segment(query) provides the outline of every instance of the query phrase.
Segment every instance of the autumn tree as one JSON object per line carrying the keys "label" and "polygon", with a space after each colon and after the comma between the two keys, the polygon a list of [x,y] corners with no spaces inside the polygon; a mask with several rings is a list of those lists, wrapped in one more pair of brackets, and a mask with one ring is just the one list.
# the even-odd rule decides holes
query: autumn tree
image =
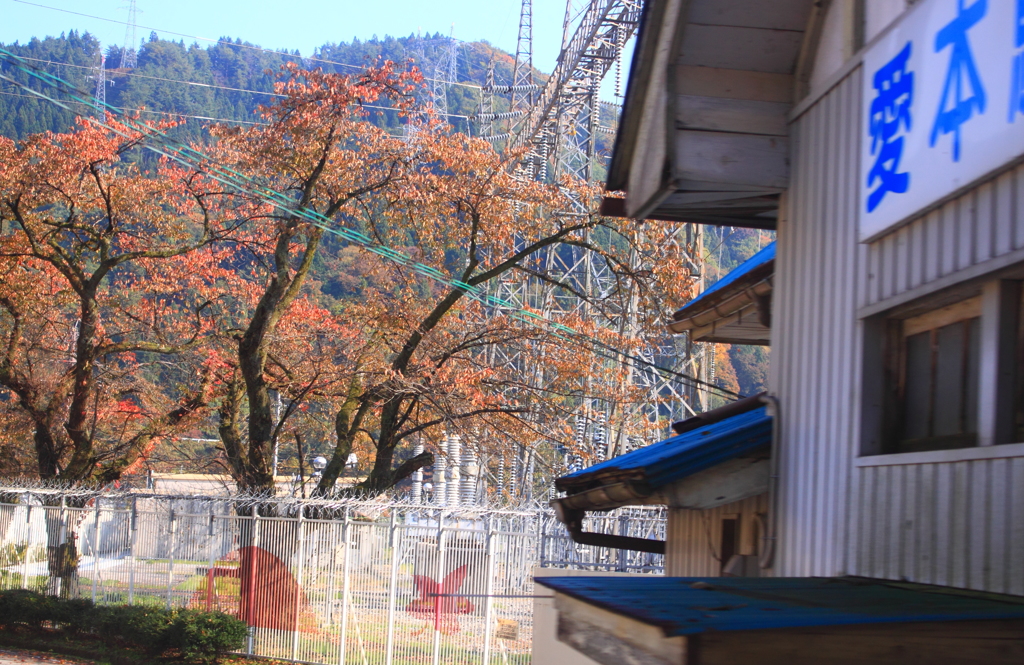
{"label": "autumn tree", "polygon": [[[299,71],[294,65],[286,66],[285,79],[276,85],[284,100],[262,111],[267,124],[246,129],[221,128],[213,133],[220,139],[214,156],[267,187],[294,197],[295,206],[338,224],[346,224],[356,210],[374,206],[373,195],[402,177],[407,150],[403,142],[367,120],[361,105],[387,102],[400,111],[412,104],[411,86],[420,79],[415,73],[399,73],[390,62],[353,77]],[[244,491],[273,492],[270,458],[275,438],[280,430],[275,419],[267,368],[270,351],[282,319],[299,297],[314,263],[325,229],[292,209],[271,208],[255,220],[249,247],[253,254],[260,294],[237,334],[237,374],[229,383],[221,404],[219,429],[236,483]]]}
{"label": "autumn tree", "polygon": [[[129,158],[142,136],[108,118],[116,132],[84,120],[74,133],[35,135],[21,144],[0,138],[0,291],[0,387],[31,426],[37,477],[69,483],[106,484],[118,479],[163,437],[171,435],[206,405],[211,394],[202,376],[179,377],[181,391],[163,390],[156,382],[167,377],[165,360],[195,349],[212,327],[206,311],[217,296],[217,276],[226,257],[210,244],[231,232],[233,215],[222,215],[219,190],[195,171],[164,163],[155,174],[142,173]],[[60,593],[73,593],[77,555],[74,540],[52,534],[49,550],[51,575],[65,580]]]}
{"label": "autumn tree", "polygon": [[[331,307],[337,319],[317,318],[325,326],[344,326],[345,348],[331,350],[331,360],[311,374],[292,346],[283,345],[282,324],[302,296],[311,308],[324,298],[306,287],[326,230],[290,208],[269,210],[254,225],[252,276],[259,292],[236,336],[237,351],[220,409],[220,432],[235,480],[242,490],[272,492],[270,454],[283,426],[272,407],[272,390],[287,393],[290,405],[312,400],[333,407],[336,444],[316,493],[330,493],[353,447],[367,439],[372,445],[372,464],[367,478],[355,490],[375,494],[386,490],[434,459],[429,451],[409,458],[410,443],[449,428],[490,427],[505,437],[537,437],[536,412],[560,401],[548,398],[560,391],[567,401],[579,397],[592,352],[545,329],[521,324],[513,315],[498,312],[482,298],[493,281],[508,275],[530,275],[604,310],[612,303],[640,297],[649,305],[654,290],[669,297],[693,287],[688,276],[641,269],[634,256],[649,250],[625,220],[611,220],[581,211],[593,203],[595,192],[584,182],[543,184],[514,177],[510,164],[518,155],[500,156],[484,141],[470,139],[429,120],[401,140],[368,122],[362,104],[383,101],[411,111],[407,87],[417,79],[386,64],[355,78],[291,69],[277,88],[285,99],[264,111],[267,126],[216,129],[218,158],[257,181],[292,196],[299,206],[397,252],[351,247],[371,278]],[[544,274],[535,257],[545,251],[591,251],[620,282],[611,293],[593,294]],[[485,360],[492,346],[518,344],[546,365],[543,392],[513,374],[498,376]],[[450,278],[430,282],[424,273]],[[588,321],[566,321],[585,328]],[[653,319],[665,308],[654,308]]]}

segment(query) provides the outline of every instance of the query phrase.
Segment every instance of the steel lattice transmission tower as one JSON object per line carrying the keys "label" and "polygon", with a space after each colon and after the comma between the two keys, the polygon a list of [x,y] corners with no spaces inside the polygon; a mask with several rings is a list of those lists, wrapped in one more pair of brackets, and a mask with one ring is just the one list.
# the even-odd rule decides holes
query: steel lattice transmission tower
{"label": "steel lattice transmission tower", "polygon": [[103,109],[106,105],[106,57],[101,55],[100,58],[100,64],[96,72],[93,76],[95,82],[94,97],[97,104]]}
{"label": "steel lattice transmission tower", "polygon": [[137,68],[137,50],[138,46],[136,33],[137,29],[137,11],[136,0],[129,0],[128,11],[128,20],[126,25],[126,29],[124,45],[122,49],[119,68]]}
{"label": "steel lattice transmission tower", "polygon": [[435,65],[434,75],[431,89],[433,106],[440,119],[450,124],[447,96],[449,87],[456,82],[459,46],[459,42],[450,35],[441,49],[441,54]]}
{"label": "steel lattice transmission tower", "polygon": [[[494,141],[528,149],[528,156],[518,167],[519,176],[549,181],[567,173],[588,181],[592,179],[599,133],[615,131],[602,124],[602,108],[608,121],[617,121],[618,106],[599,103],[599,87],[605,75],[618,63],[625,44],[638,27],[641,5],[639,0],[568,0],[563,25],[563,44],[557,65],[542,89],[532,84],[532,0],[523,0],[514,76],[511,86],[486,85],[479,118],[481,131]],[[493,286],[500,301],[541,311],[547,319],[575,315],[628,336],[638,329],[638,294],[617,294],[614,303],[596,309],[588,301],[571,295],[574,290],[604,298],[616,292],[618,282],[607,264],[586,250],[562,247],[550,249],[527,266],[546,279],[507,275]],[[580,466],[585,453],[591,460],[617,456],[662,434],[665,420],[676,419],[707,408],[707,394],[651,368],[642,369],[623,360],[616,369],[629,385],[642,389],[647,396],[646,431],[624,431],[625,405],[587,399],[577,407],[575,450],[559,451],[561,459],[551,460],[557,466]],[[694,278],[701,279],[701,230],[697,224],[668,224],[635,231],[636,239],[678,248],[679,260],[687,263]],[[645,361],[701,378],[707,372],[700,348],[676,348],[676,341],[667,337],[661,344],[648,345],[638,353]],[[524,373],[524,378],[540,385],[544,379],[540,362],[528,368],[513,350],[498,348],[492,351],[492,362],[506,364]],[[511,94],[510,112],[494,113],[493,94]],[[633,270],[646,270],[645,258],[633,254]],[[511,125],[508,133],[498,133],[497,124],[506,119]],[[526,465],[513,459],[512,476]],[[580,201],[575,212],[585,215],[587,203]],[[568,285],[567,290],[551,286],[551,282]]]}

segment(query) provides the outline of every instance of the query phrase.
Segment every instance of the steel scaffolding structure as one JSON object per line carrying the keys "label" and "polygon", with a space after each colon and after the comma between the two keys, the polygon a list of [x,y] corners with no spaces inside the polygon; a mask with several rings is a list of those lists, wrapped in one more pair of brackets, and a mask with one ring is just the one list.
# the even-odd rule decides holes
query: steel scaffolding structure
{"label": "steel scaffolding structure", "polygon": [[[609,124],[617,121],[619,107],[599,101],[599,89],[604,76],[620,62],[623,48],[638,27],[641,0],[567,0],[561,52],[556,67],[542,88],[535,85],[532,64],[532,0],[523,0],[512,85],[495,86],[491,71],[482,92],[481,109],[477,116],[480,132],[494,143],[527,150],[527,157],[516,168],[521,177],[551,182],[566,174],[588,181],[593,180],[599,133],[615,134]],[[546,318],[577,316],[598,326],[628,335],[637,331],[639,299],[635,293],[622,294],[610,266],[591,252],[577,247],[553,247],[534,258],[521,275],[508,274],[493,285],[499,301],[542,312]],[[637,369],[634,364],[623,362],[617,367],[608,367],[606,373],[619,372],[625,384],[641,389],[648,396],[643,431],[628,431],[623,425],[627,405],[608,400],[583,399],[574,414],[576,433],[571,449],[560,450],[551,461],[556,471],[579,468],[587,463],[619,455],[661,437],[666,422],[704,410],[708,406],[706,394],[654,368]],[[678,248],[678,259],[688,265],[693,276],[701,283],[702,234],[699,225],[666,223],[658,227],[636,230],[634,240]],[[668,337],[659,344],[645,344],[638,354],[645,360],[704,380],[708,375],[703,346],[681,345]],[[508,492],[526,494],[532,486],[533,452],[520,450],[501,462],[501,479],[509,472]],[[544,380],[542,363],[527,364],[515,348],[493,348],[490,362],[519,369],[527,379],[539,386]],[[494,100],[496,94],[510,95],[510,111],[496,114]],[[646,270],[645,258],[635,252],[631,260],[633,270]],[[601,301],[599,306],[574,294],[587,293]],[[579,202],[577,213],[588,214],[586,202]],[[501,308],[494,308],[494,315],[504,314]]]}
{"label": "steel scaffolding structure", "polygon": [[125,42],[121,54],[119,68],[137,68],[137,54],[138,44],[136,35],[137,25],[137,13],[136,0],[129,0],[128,11],[128,20],[126,24]]}

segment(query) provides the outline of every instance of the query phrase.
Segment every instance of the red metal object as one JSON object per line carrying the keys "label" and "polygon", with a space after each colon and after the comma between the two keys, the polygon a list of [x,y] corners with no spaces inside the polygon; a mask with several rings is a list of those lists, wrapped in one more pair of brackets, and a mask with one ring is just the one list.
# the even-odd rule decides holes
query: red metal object
{"label": "red metal object", "polygon": [[[193,605],[205,605],[207,610],[213,609],[216,596],[216,578],[236,578],[240,580],[240,591],[237,602],[237,617],[252,627],[289,631],[311,632],[316,629],[316,621],[308,607],[308,601],[287,565],[270,552],[258,547],[242,547],[227,558],[237,558],[241,564],[237,567],[211,567],[207,572],[205,594],[201,589],[193,598]],[[300,616],[309,615],[310,621],[300,622]]]}
{"label": "red metal object", "polygon": [[433,615],[434,629],[446,634],[453,634],[460,630],[457,615],[474,612],[474,606],[467,598],[454,596],[461,587],[467,575],[467,566],[463,565],[450,572],[440,584],[426,576],[414,575],[413,580],[419,597],[411,601],[405,610],[411,613]]}

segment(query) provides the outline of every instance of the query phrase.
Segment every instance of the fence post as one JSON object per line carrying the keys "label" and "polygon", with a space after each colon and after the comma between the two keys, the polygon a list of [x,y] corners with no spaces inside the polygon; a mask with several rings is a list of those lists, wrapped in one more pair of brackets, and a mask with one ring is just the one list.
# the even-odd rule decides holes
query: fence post
{"label": "fence post", "polygon": [[[445,542],[445,533],[443,524],[444,518],[444,511],[438,511],[438,530],[437,545],[438,549],[437,562],[437,567],[438,589],[440,592],[440,584],[445,576],[446,553]],[[440,633],[439,626],[441,597],[435,594],[434,603],[433,650],[432,665],[439,665],[440,659]]]}
{"label": "fence post", "polygon": [[385,665],[392,665],[393,661],[394,641],[394,626],[396,606],[397,580],[399,563],[397,530],[396,525],[396,511],[392,509],[390,518],[389,533],[391,552],[391,564],[389,584],[386,645],[386,656]]}
{"label": "fence post", "polygon": [[351,552],[350,527],[349,507],[345,506],[344,510],[343,527],[344,559],[343,568],[342,591],[342,615],[340,641],[340,652],[339,665],[344,665],[346,657],[347,641],[347,627],[349,596],[349,583]]}
{"label": "fence post", "polygon": [[[248,623],[254,615],[253,610],[256,595],[254,590],[255,582],[255,551],[259,545],[259,508],[254,506],[251,519],[252,521],[252,544],[251,546],[253,554],[249,554],[253,559],[248,571],[243,571],[248,575],[247,596],[245,599],[240,599],[240,606],[244,600],[246,610],[243,619]],[[247,654],[253,655],[254,651],[255,633],[255,626],[249,625],[249,638],[247,644]],[[239,561],[243,560],[242,556]]]}
{"label": "fence post", "polygon": [[138,521],[137,508],[137,498],[133,497],[131,505],[130,520],[129,549],[128,553],[129,565],[129,590],[128,601],[129,605],[134,603],[135,560],[135,553],[134,551],[137,538]]}
{"label": "fence post", "polygon": [[93,570],[91,596],[91,601],[96,604],[98,578],[99,574],[98,547],[99,543],[99,527],[100,505],[100,498],[98,495],[94,500],[94,517],[92,547],[93,561]]}
{"label": "fence post", "polygon": [[215,526],[215,516],[213,504],[211,504],[210,509],[208,531],[208,557],[207,579],[206,610],[210,612],[213,608],[213,599],[217,597],[216,588],[216,578],[215,557],[216,549]]}
{"label": "fence post", "polygon": [[171,609],[171,601],[173,585],[174,552],[176,537],[176,529],[177,525],[174,511],[172,507],[169,516],[170,523],[169,525],[170,531],[168,547],[168,571],[166,597],[166,609]]}
{"label": "fence post", "polygon": [[[26,546],[23,560],[22,575],[22,589],[27,589],[28,569],[28,561],[31,553],[32,539],[31,513],[32,509],[32,504],[26,504]],[[43,507],[44,514],[45,519],[45,507]]]}
{"label": "fence post", "polygon": [[291,660],[298,661],[298,650],[300,629],[300,622],[301,600],[303,593],[303,581],[305,550],[305,532],[304,509],[300,504],[298,515],[298,521],[297,525],[298,535],[298,562],[296,578],[295,621],[292,649],[292,655]]}
{"label": "fence post", "polygon": [[486,553],[486,576],[485,604],[484,639],[482,665],[489,665],[490,661],[491,642],[492,632],[491,627],[492,623],[494,582],[494,547],[495,531],[493,523],[493,516],[488,515],[487,520]]}

